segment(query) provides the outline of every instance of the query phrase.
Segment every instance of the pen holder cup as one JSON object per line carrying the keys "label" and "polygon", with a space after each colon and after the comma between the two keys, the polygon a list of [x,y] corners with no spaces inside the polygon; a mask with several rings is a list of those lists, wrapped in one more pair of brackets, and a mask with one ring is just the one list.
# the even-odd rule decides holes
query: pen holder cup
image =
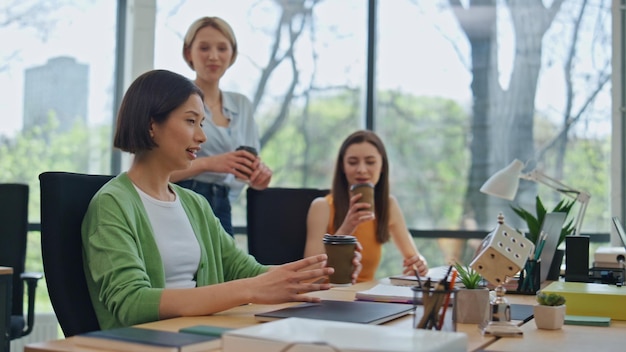
{"label": "pen holder cup", "polygon": [[456,312],[456,289],[449,290],[423,289],[418,286],[412,287],[413,293],[413,306],[414,310],[413,321],[413,327],[417,329],[427,329],[443,331],[456,331],[456,324],[455,320]]}
{"label": "pen holder cup", "polygon": [[519,279],[518,284],[517,292],[524,294],[536,294],[540,288],[541,260],[528,259],[530,260],[527,260],[523,269],[521,270]]}

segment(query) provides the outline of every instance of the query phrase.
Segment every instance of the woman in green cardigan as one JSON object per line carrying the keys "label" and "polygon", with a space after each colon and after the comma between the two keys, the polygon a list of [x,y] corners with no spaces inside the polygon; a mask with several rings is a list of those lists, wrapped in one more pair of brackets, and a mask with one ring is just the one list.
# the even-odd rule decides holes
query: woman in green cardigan
{"label": "woman in green cardigan", "polygon": [[84,268],[92,302],[102,330],[181,316],[207,315],[247,303],[271,304],[292,301],[319,301],[304,293],[331,288],[326,284],[312,283],[333,272],[332,268],[306,270],[312,265],[326,262],[326,255],[314,256],[279,266],[264,266],[236,246],[233,238],[226,233],[213,213],[206,199],[200,195],[169,182],[171,172],[189,167],[206,136],[201,128],[205,117],[202,92],[186,77],[164,70],[154,70],[141,75],[131,85],[125,95],[118,114],[114,146],[134,155],[131,167],[103,186],[92,199],[82,224]]}

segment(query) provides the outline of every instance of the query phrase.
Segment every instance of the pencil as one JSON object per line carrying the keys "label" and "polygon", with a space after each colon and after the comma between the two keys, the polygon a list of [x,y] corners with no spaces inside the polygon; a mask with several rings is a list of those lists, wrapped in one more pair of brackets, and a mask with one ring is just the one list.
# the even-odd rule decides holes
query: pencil
{"label": "pencil", "polygon": [[434,300],[433,304],[429,311],[429,317],[427,329],[431,329],[433,328],[437,329],[440,325],[439,320],[440,316],[439,312],[444,304],[446,291],[447,287],[447,282],[439,282],[433,292]]}
{"label": "pencil", "polygon": [[414,270],[416,278],[417,278],[418,284],[421,289],[422,285],[422,284],[420,276],[416,265],[414,264],[413,263],[412,269]]}
{"label": "pencil", "polygon": [[450,292],[448,292],[448,293],[445,300],[442,313],[439,322],[437,329],[441,330],[443,326],[446,312],[449,304],[451,294],[454,288],[456,279],[458,273],[455,269],[452,273],[452,276],[448,287]]}
{"label": "pencil", "polygon": [[430,278],[428,278],[424,286],[422,286],[422,293],[423,315],[417,325],[417,328],[423,329],[426,328],[427,323],[429,318],[429,313],[428,313],[431,309],[432,304],[435,302],[431,300],[430,292],[430,288],[431,284]]}
{"label": "pencil", "polygon": [[540,242],[536,251],[535,252],[535,260],[539,259],[539,257],[540,257],[544,247],[545,246],[546,238],[542,238]]}

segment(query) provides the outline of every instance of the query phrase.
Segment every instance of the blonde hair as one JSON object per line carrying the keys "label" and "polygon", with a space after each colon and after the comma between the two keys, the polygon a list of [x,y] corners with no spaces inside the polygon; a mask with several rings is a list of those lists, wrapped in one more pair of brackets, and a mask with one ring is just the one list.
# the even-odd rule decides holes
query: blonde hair
{"label": "blonde hair", "polygon": [[217,30],[225,36],[232,46],[233,54],[231,59],[230,66],[235,62],[238,53],[237,46],[237,42],[233,31],[229,24],[221,18],[213,16],[214,17],[203,17],[193,22],[187,31],[184,38],[182,54],[185,61],[192,70],[194,70],[193,64],[191,60],[187,60],[186,52],[190,50],[193,42],[199,30],[206,27],[211,27]]}

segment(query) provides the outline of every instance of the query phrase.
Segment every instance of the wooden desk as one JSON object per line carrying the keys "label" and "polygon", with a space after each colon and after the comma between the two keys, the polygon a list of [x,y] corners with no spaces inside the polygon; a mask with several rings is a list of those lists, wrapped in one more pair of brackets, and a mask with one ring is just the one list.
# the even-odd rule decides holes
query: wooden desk
{"label": "wooden desk", "polygon": [[[209,316],[183,317],[137,325],[141,327],[171,331],[177,331],[181,328],[200,324],[236,328],[240,328],[260,323],[254,319],[254,314],[278,309],[299,303],[287,303],[275,305],[265,305],[253,304],[236,307],[220,313]],[[73,344],[71,338],[31,344],[25,347],[25,352],[41,352],[58,351],[62,352],[73,351],[97,351],[90,349],[84,349]],[[475,324],[457,324],[457,331],[466,333],[468,337],[468,352],[483,349],[495,341],[494,337],[482,335]],[[376,282],[363,283],[348,287],[340,287],[325,291],[316,292],[310,294],[324,299],[345,300],[354,300],[356,291],[363,290],[374,286]],[[402,328],[411,329],[413,318],[411,314],[388,322],[384,324]]]}
{"label": "wooden desk", "polygon": [[0,266],[0,351],[10,351],[10,345],[9,333],[10,325],[10,318],[12,310],[12,279],[13,269],[10,267],[6,267]]}
{"label": "wooden desk", "polygon": [[[586,351],[593,350],[604,351],[623,350],[623,342],[626,335],[626,321],[611,321],[611,327],[564,326],[562,330],[550,331],[537,329],[532,320],[522,326],[524,337],[497,338],[490,336],[483,336],[476,324],[457,324],[457,331],[466,333],[468,337],[468,351],[529,351],[533,350],[548,351]],[[255,304],[240,306],[211,316],[189,317],[183,317],[142,324],[137,326],[148,328],[171,331],[177,331],[181,328],[200,324],[234,328],[238,328],[258,324],[254,318],[254,314],[286,307],[298,303],[286,303],[278,305],[259,305]],[[25,346],[25,352],[45,352],[54,351],[65,352],[72,351],[95,352],[102,352],[102,350],[87,349],[73,344],[72,338],[64,339],[32,344]],[[358,284],[350,287],[341,287],[310,294],[324,299],[347,300],[354,300],[355,291],[371,288],[376,282]],[[508,294],[507,298],[510,303],[527,304],[534,304],[535,296]],[[408,329],[412,329],[412,314],[389,322],[384,324]]]}
{"label": "wooden desk", "polygon": [[559,330],[547,330],[537,329],[535,324],[532,320],[522,326],[524,333],[523,338],[501,338],[488,346],[484,351],[503,351],[512,352],[517,351],[521,352],[534,351],[550,352],[577,351],[624,351],[625,338],[626,334],[626,321],[620,321],[612,320],[610,327],[599,327],[587,326],[565,325]]}
{"label": "wooden desk", "polygon": [[[173,331],[177,331],[181,328],[189,326],[201,324],[236,328],[258,324],[254,317],[255,313],[270,311],[289,306],[295,303],[287,303],[278,305],[250,305],[239,307],[211,316],[177,318],[161,321],[143,324],[138,326],[155,329]],[[356,291],[364,290],[370,288],[376,284],[376,282],[370,282],[368,283],[362,283],[348,287],[339,287],[326,291],[311,293],[311,295],[319,297],[323,299],[344,300],[350,301],[354,300]],[[484,348],[495,341],[495,337],[485,336],[482,335],[476,325],[472,324],[457,324],[457,331],[466,333],[468,336],[468,351],[475,351]],[[385,325],[408,329],[412,329],[413,315],[409,315],[387,322]]]}

